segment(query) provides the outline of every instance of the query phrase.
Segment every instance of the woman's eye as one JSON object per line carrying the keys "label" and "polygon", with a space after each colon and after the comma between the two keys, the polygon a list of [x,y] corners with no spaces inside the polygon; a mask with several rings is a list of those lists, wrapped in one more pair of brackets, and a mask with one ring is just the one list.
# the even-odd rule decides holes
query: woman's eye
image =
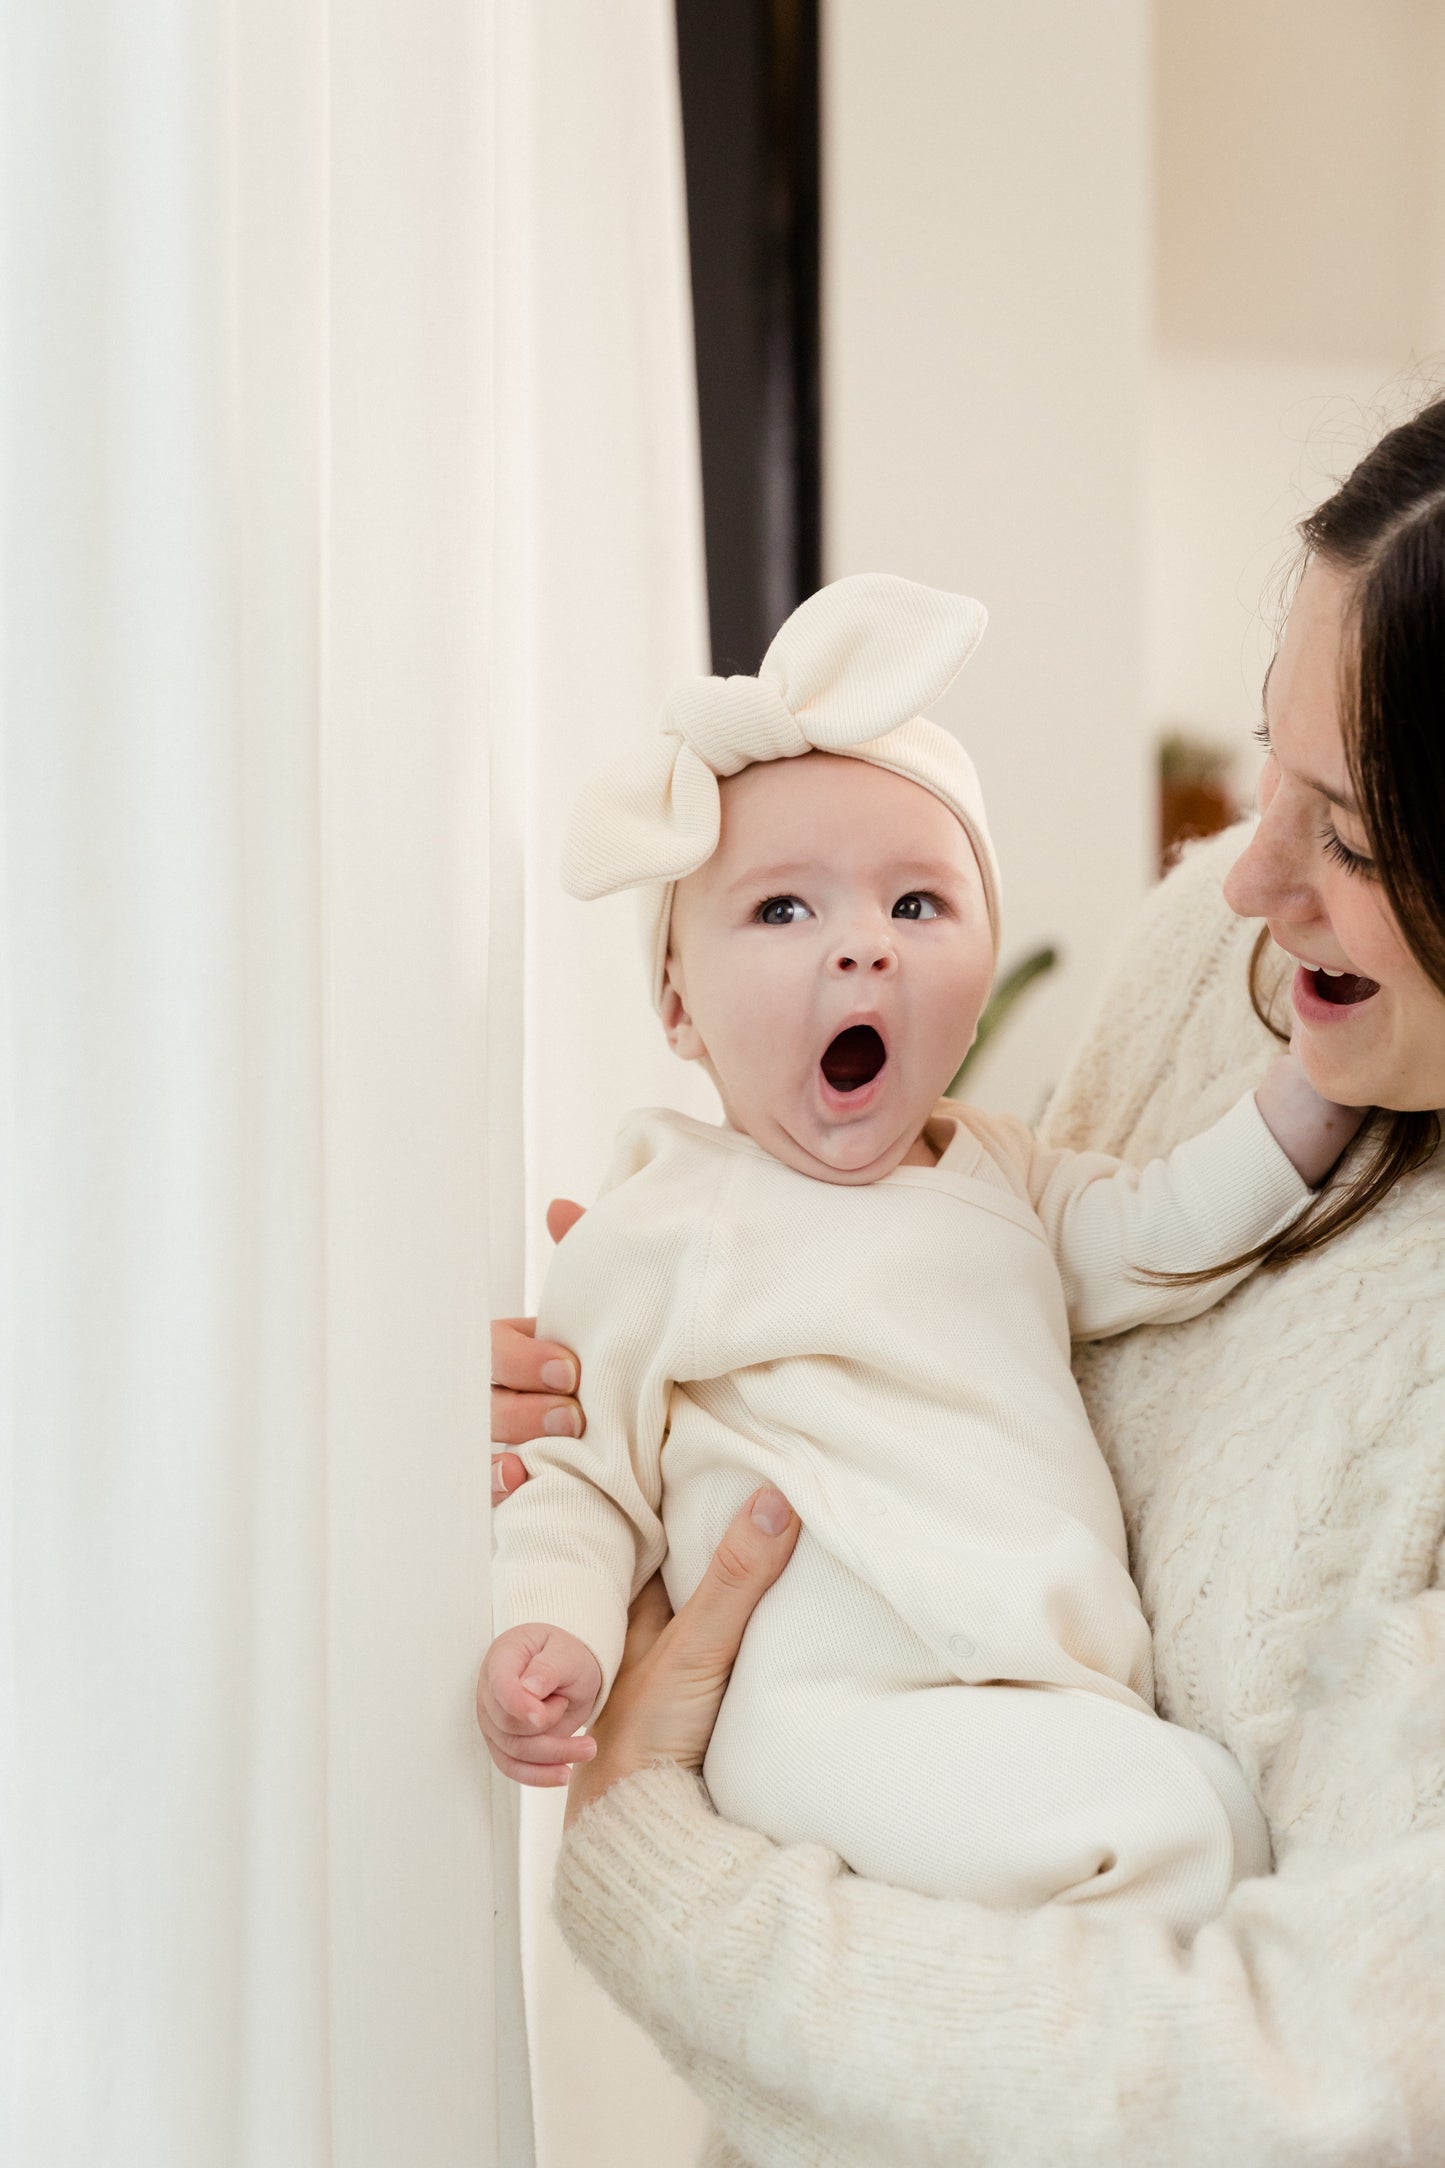
{"label": "woman's eye", "polygon": [[765,900],[754,914],[756,921],[764,924],[781,926],[795,923],[812,915],[808,907],[801,898],[794,896],[779,896]]}
{"label": "woman's eye", "polygon": [[1318,833],[1328,855],[1348,872],[1365,875],[1371,875],[1375,869],[1375,862],[1367,856],[1356,852],[1346,845],[1332,826],[1327,826]]}
{"label": "woman's eye", "polygon": [[931,895],[920,892],[910,892],[898,899],[893,908],[892,915],[896,918],[917,920],[936,919],[940,914],[938,900]]}
{"label": "woman's eye", "polygon": [[1272,752],[1272,744],[1267,724],[1262,720],[1252,726],[1252,734],[1267,755]]}

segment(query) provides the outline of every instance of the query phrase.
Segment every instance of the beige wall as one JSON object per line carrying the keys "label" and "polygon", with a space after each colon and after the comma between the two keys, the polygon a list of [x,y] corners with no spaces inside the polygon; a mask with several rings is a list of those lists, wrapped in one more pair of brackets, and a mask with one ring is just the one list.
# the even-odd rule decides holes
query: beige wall
{"label": "beige wall", "polygon": [[1445,382],[1445,8],[1439,0],[1154,0],[1157,337],[1149,404],[1146,690],[1152,728],[1182,727],[1229,750],[1246,794],[1259,761],[1248,732],[1258,715],[1260,679],[1273,645],[1279,575],[1294,553],[1293,527],[1384,429]]}
{"label": "beige wall", "polygon": [[1254,355],[1366,366],[1427,351],[1445,340],[1442,176],[1445,156],[1440,70],[1445,13],[1438,0],[1157,0],[1156,23],[1159,338],[1165,350]]}
{"label": "beige wall", "polygon": [[1373,362],[1174,352],[1157,356],[1149,401],[1148,553],[1144,597],[1147,711],[1158,731],[1178,729],[1213,743],[1229,756],[1239,802],[1250,802],[1260,756],[1251,732],[1259,717],[1262,676],[1275,644],[1280,598],[1296,556],[1294,523],[1318,503],[1380,434],[1430,392],[1431,377],[1379,355]]}
{"label": "beige wall", "polygon": [[1141,612],[1144,429],[1149,357],[1148,15],[1144,0],[967,0],[827,0],[824,22],[824,362],[826,575],[877,567],[979,595],[993,614],[986,641],[934,715],[965,739],[980,767],[1004,874],[1005,961],[1040,942],[1061,942],[1066,966],[1031,997],[976,1080],[979,1099],[1032,1115],[1078,1028],[1091,988],[1147,880],[1151,818],[1143,723]]}

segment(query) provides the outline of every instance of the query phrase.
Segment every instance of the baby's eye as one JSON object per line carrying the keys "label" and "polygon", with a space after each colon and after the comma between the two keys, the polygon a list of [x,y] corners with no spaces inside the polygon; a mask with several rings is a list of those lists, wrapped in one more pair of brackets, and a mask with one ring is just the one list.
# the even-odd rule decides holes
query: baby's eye
{"label": "baby's eye", "polygon": [[892,915],[896,918],[916,920],[933,919],[940,915],[938,900],[929,894],[918,892],[910,892],[898,899],[893,907]]}
{"label": "baby's eye", "polygon": [[797,922],[812,915],[806,903],[800,897],[788,895],[769,898],[759,905],[754,915],[756,921],[764,924],[782,926]]}

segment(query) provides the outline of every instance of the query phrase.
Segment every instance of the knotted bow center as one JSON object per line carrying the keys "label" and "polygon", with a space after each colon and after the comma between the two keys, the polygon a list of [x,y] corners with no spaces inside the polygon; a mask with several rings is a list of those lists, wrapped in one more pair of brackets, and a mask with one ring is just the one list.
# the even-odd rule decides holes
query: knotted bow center
{"label": "knotted bow center", "polygon": [[696,677],[682,682],[669,696],[662,711],[661,729],[677,733],[713,774],[720,777],[732,776],[751,764],[798,756],[811,750],[811,744],[772,677],[735,675],[726,678]]}

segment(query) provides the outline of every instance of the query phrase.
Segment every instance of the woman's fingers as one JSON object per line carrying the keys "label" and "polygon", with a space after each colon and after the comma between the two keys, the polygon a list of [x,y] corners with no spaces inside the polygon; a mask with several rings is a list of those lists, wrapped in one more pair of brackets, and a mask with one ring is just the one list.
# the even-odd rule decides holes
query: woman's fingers
{"label": "woman's fingers", "polygon": [[641,1591],[631,1610],[623,1660],[610,1698],[593,1728],[598,1750],[592,1761],[575,1769],[567,1811],[568,1824],[612,1784],[662,1759],[700,1769],[745,1627],[759,1599],[781,1574],[796,1545],[801,1525],[785,1499],[772,1489],[756,1492],[733,1520],[695,1592],[674,1619],[667,1618],[667,1598],[658,1577]]}
{"label": "woman's fingers", "polygon": [[516,1454],[501,1453],[492,1455],[491,1472],[491,1499],[494,1506],[517,1489],[528,1479],[526,1468]]}
{"label": "woman's fingers", "polygon": [[492,1385],[527,1394],[571,1394],[577,1389],[578,1363],[570,1350],[557,1343],[536,1339],[534,1318],[494,1319],[491,1326]]}
{"label": "woman's fingers", "polygon": [[491,1328],[492,1358],[491,1434],[494,1444],[520,1445],[545,1435],[580,1436],[586,1424],[575,1395],[580,1370],[574,1353],[557,1343],[536,1339],[534,1318],[494,1320]]}
{"label": "woman's fingers", "polygon": [[[574,1352],[558,1343],[537,1339],[534,1318],[506,1318],[493,1321],[491,1329],[491,1438],[496,1445],[521,1445],[544,1436],[581,1437],[586,1421],[578,1401],[579,1366]],[[584,1208],[569,1199],[554,1199],[547,1209],[547,1224],[554,1241],[560,1241],[582,1215]],[[527,1479],[520,1461],[510,1467],[493,1457],[492,1493],[494,1504]]]}
{"label": "woman's fingers", "polygon": [[585,1426],[580,1407],[575,1399],[557,1395],[510,1391],[494,1386],[491,1392],[490,1422],[492,1442],[498,1445],[521,1445],[543,1436],[579,1436]]}
{"label": "woman's fingers", "polygon": [[718,1680],[720,1695],[737,1654],[746,1625],[759,1599],[780,1575],[792,1555],[802,1524],[781,1492],[765,1487],[752,1497],[729,1526],[699,1584],[674,1621],[671,1660],[698,1677]]}
{"label": "woman's fingers", "polygon": [[546,1224],[553,1243],[559,1243],[583,1215],[585,1208],[569,1199],[553,1199],[546,1209]]}

